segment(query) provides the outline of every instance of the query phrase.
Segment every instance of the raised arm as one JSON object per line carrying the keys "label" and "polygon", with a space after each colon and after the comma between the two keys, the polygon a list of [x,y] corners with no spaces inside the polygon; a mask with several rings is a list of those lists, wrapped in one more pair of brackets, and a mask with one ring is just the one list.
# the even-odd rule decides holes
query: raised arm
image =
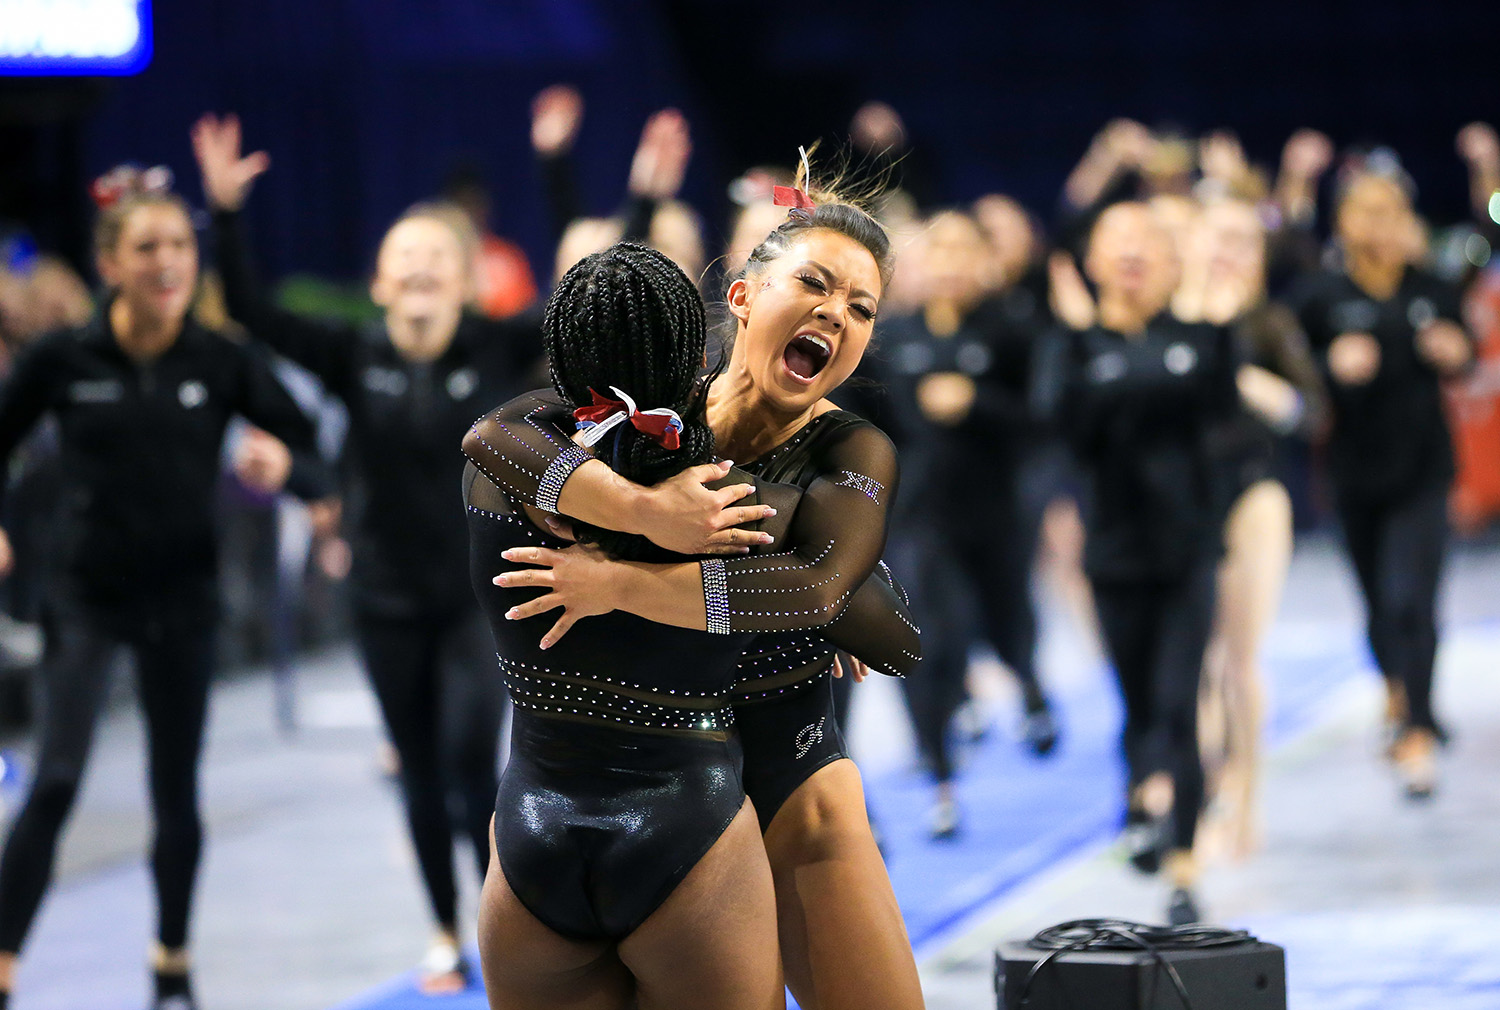
{"label": "raised arm", "polygon": [[545,200],[555,234],[559,240],[572,222],[583,215],[573,171],[571,154],[584,111],[583,99],[578,90],[563,83],[544,88],[532,101],[531,142],[542,177]]}
{"label": "raised arm", "polygon": [[342,396],[349,389],[354,369],[354,342],[357,335],[351,326],[308,319],[277,307],[259,281],[240,211],[256,178],[269,168],[269,158],[263,151],[242,156],[240,126],[237,117],[206,115],[192,129],[193,148],[200,167],[205,195],[212,209],[218,256],[228,314],[269,347],[311,370],[334,394]]}

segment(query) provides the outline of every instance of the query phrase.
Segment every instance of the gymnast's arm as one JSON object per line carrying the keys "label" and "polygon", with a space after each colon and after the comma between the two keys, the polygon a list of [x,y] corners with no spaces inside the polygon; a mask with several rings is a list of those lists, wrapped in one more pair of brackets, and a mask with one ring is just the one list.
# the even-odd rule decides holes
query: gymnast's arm
{"label": "gymnast's arm", "polygon": [[767,505],[734,505],[755,491],[753,483],[738,483],[712,491],[704,485],[721,480],[730,470],[730,462],[694,466],[655,486],[645,487],[630,482],[571,441],[574,430],[571,410],[550,390],[537,390],[512,400],[477,420],[463,441],[463,452],[483,473],[517,502],[544,512],[563,515],[602,528],[641,535],[667,550],[690,556],[709,554],[743,554],[751,547],[769,542],[762,533],[740,527],[768,517]]}
{"label": "gymnast's arm", "polygon": [[843,614],[851,597],[877,567],[885,542],[889,503],[899,477],[894,448],[882,432],[870,425],[853,429],[823,453],[820,476],[805,490],[781,552],[767,555],[666,564],[613,561],[588,548],[553,551],[541,548],[523,548],[505,553],[506,560],[540,567],[497,575],[497,585],[548,586],[551,591],[515,609],[517,619],[560,607],[565,611],[543,643],[550,646],[580,617],[620,609],[657,622],[713,632],[814,630],[826,628]]}

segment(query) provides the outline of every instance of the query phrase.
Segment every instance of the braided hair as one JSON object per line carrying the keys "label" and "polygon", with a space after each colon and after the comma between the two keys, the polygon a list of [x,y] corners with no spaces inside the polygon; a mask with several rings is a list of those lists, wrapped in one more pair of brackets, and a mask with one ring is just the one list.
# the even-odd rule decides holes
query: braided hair
{"label": "braided hair", "polygon": [[[715,441],[705,415],[708,381],[698,381],[706,346],[705,310],[700,294],[686,274],[662,253],[634,243],[620,243],[581,259],[561,279],[546,305],[541,332],[555,390],[571,408],[592,404],[591,389],[606,395],[612,385],[631,395],[643,410],[666,406],[677,411],[683,420],[679,449],[669,450],[628,423],[617,425],[595,449],[599,458],[628,480],[651,486],[691,466],[713,460]],[[643,559],[661,554],[646,538],[574,523],[578,539],[597,543],[618,558]]]}

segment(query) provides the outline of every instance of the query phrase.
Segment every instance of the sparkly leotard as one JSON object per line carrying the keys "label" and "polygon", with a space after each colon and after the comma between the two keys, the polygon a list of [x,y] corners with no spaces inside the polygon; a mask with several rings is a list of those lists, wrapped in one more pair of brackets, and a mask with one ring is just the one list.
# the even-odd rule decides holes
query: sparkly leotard
{"label": "sparkly leotard", "polygon": [[[834,714],[831,669],[836,648],[846,649],[881,672],[901,676],[916,665],[920,651],[904,594],[883,562],[879,561],[870,582],[900,596],[898,601],[872,591],[860,594],[834,623],[811,631],[770,632],[759,635],[744,654],[733,696],[733,707],[744,750],[745,787],[754,804],[764,830],[792,792],[820,768],[849,755]],[[889,484],[863,471],[881,471],[857,457],[871,453],[886,437],[870,422],[852,413],[837,410],[818,415],[785,443],[742,468],[761,479],[802,488],[813,494],[820,483],[864,495],[873,509],[884,511],[895,494],[894,474]],[[893,617],[905,624],[904,633],[868,636],[868,630]]]}
{"label": "sparkly leotard", "polygon": [[[867,643],[860,652],[881,669],[903,671],[917,641],[895,586],[860,569],[875,566],[884,534],[883,507],[844,476],[804,490],[758,482],[761,498],[776,503],[786,526],[774,554],[701,562],[711,634],[656,624],[619,612],[590,618],[544,654],[537,643],[555,615],[506,622],[503,613],[536,591],[493,587],[489,579],[509,566],[498,555],[512,545],[565,546],[536,528],[522,513],[521,504],[553,510],[564,478],[589,456],[569,443],[546,412],[560,409],[551,395],[527,397],[481,419],[464,444],[473,464],[466,479],[474,588],[491,619],[503,671],[517,709],[511,757],[496,803],[496,841],[502,870],[519,899],[550,928],[573,938],[622,938],[653,911],[720,836],[742,804],[741,755],[729,698],[753,632],[836,628]],[[856,496],[878,520],[871,547],[858,536],[831,536],[826,528],[832,514],[860,520]]]}

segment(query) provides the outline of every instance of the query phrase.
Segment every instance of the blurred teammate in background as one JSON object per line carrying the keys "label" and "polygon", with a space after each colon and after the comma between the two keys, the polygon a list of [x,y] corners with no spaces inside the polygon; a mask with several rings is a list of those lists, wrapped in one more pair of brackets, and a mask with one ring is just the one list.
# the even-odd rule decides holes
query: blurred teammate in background
{"label": "blurred teammate in background", "polygon": [[[18,359],[0,394],[0,460],[7,461],[21,439],[45,413],[59,420],[62,468],[58,541],[62,552],[43,606],[46,647],[39,679],[43,702],[34,780],[0,858],[0,1006],[12,986],[16,958],[51,879],[59,834],[74,802],[106,694],[111,657],[123,645],[135,653],[140,698],[147,726],[150,794],[155,824],[151,864],[158,902],[157,941],[152,953],[156,1008],[188,1010],[195,1005],[189,980],[188,921],[203,839],[197,777],[213,665],[217,611],[214,505],[224,428],[238,413],[315,459],[313,426],[275,378],[262,353],[200,327],[189,314],[198,279],[198,248],[187,204],[170,192],[164,168],[142,172],[122,167],[94,184],[100,210],[94,235],[99,272],[109,290],[101,310],[89,323],[35,340]],[[288,477],[288,465],[250,466],[241,475],[271,491]],[[13,559],[10,541],[0,531],[0,572],[8,572]],[[316,482],[303,493],[321,497],[327,482]]]}
{"label": "blurred teammate in background", "polygon": [[483,406],[505,399],[525,385],[541,351],[535,323],[486,319],[472,312],[474,236],[465,217],[450,205],[417,205],[390,228],[379,249],[370,295],[384,311],[382,321],[369,327],[312,320],[277,308],[257,281],[239,212],[256,177],[270,166],[264,152],[242,156],[239,122],[205,115],[193,128],[193,144],[215,220],[228,311],[253,337],[311,371],[348,410],[356,629],[361,654],[400,764],[400,779],[408,826],[437,930],[422,966],[421,986],[430,993],[463,989],[467,978],[459,944],[454,856],[455,823],[470,844],[482,881],[489,859],[488,825],[498,780],[498,747],[505,702],[483,618],[468,584],[468,532],[463,511],[455,502],[464,463],[456,448]]}

